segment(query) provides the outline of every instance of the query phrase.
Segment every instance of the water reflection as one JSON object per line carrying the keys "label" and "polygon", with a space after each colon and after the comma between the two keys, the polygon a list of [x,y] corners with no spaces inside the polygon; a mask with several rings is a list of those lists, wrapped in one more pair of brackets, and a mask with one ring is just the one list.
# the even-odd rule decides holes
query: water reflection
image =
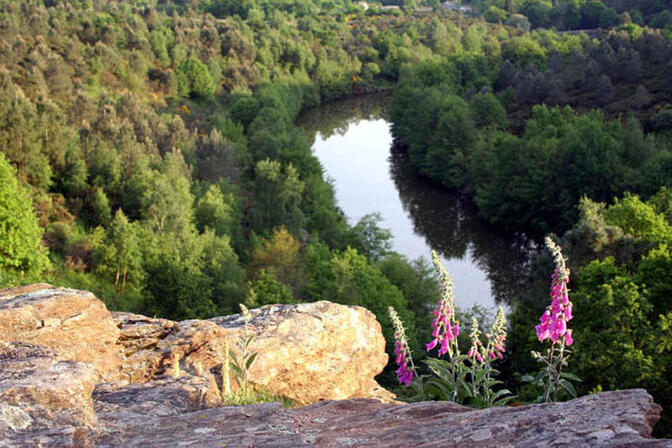
{"label": "water reflection", "polygon": [[506,232],[488,225],[477,216],[477,209],[473,203],[458,192],[449,191],[419,175],[411,168],[405,148],[393,143],[389,159],[391,176],[399,193],[403,208],[410,214],[414,227],[414,231],[425,238],[427,245],[435,249],[446,259],[468,259],[477,267],[486,273],[495,301],[499,303],[512,303],[525,282],[531,250],[536,247],[535,243],[524,235]]}
{"label": "water reflection", "polygon": [[392,94],[388,92],[381,92],[347,99],[310,109],[302,114],[297,123],[305,132],[312,146],[318,134],[327,139],[335,135],[345,136],[351,125],[356,125],[362,121],[367,121],[383,119],[387,121],[387,106]]}
{"label": "water reflection", "polygon": [[384,219],[382,225],[393,232],[393,249],[411,259],[421,256],[428,257],[432,247],[440,253],[455,282],[456,301],[459,306],[470,307],[475,303],[490,308],[496,303],[512,303],[524,282],[530,250],[535,245],[523,235],[510,234],[487,225],[477,217],[475,206],[458,193],[449,191],[414,172],[410,166],[404,148],[393,144],[386,118],[387,95],[370,95],[336,103],[307,111],[299,121],[329,177],[333,180],[339,205],[353,222],[365,214],[380,211]]}

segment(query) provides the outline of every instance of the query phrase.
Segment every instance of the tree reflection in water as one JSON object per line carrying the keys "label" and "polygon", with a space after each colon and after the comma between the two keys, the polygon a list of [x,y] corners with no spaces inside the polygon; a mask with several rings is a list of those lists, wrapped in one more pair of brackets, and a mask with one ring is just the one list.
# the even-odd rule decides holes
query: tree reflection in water
{"label": "tree reflection in water", "polygon": [[[453,260],[460,260],[485,273],[495,302],[509,305],[516,301],[525,287],[530,258],[536,247],[534,241],[523,234],[515,234],[495,228],[478,217],[476,207],[463,193],[449,190],[417,174],[410,166],[405,148],[399,144],[392,144],[388,157],[390,178],[396,187],[401,205],[411,220],[414,233],[426,241],[428,257],[430,247],[438,251],[449,263]],[[335,135],[345,136],[351,126],[356,126],[363,121],[386,119],[386,108],[390,94],[377,94],[348,99],[306,111],[297,122],[304,130],[309,141],[314,145],[318,132],[324,140]],[[340,181],[348,183],[348,179],[333,179],[337,188]],[[338,204],[347,214],[349,204]],[[395,240],[412,237],[394,234]],[[458,290],[460,279],[455,278]],[[492,304],[478,301],[485,306]]]}
{"label": "tree reflection in water", "polygon": [[478,217],[475,205],[460,192],[450,191],[415,172],[410,165],[406,151],[401,144],[394,143],[390,152],[390,173],[399,193],[402,205],[412,219],[415,232],[424,237],[428,245],[436,250],[446,259],[461,259],[469,255],[474,264],[487,274],[496,303],[512,304],[525,286],[531,253],[537,248],[535,242],[525,235],[507,232],[489,225]]}

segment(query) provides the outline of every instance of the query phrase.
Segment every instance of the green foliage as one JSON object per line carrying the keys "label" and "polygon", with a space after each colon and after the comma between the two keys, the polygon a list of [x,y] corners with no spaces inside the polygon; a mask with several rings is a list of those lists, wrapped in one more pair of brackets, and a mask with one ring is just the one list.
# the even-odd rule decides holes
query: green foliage
{"label": "green foliage", "polygon": [[395,134],[403,138],[409,149],[409,155],[412,163],[423,173],[450,187],[459,187],[465,183],[467,174],[466,169],[467,160],[474,146],[476,138],[476,130],[470,116],[468,104],[458,96],[434,87],[417,88],[407,87],[399,90],[390,106]]}
{"label": "green foliage", "polygon": [[178,86],[178,93],[184,97],[193,96],[204,98],[210,97],[215,93],[216,87],[206,65],[202,61],[195,57],[190,57],[181,62],[176,71],[176,75]]}
{"label": "green foliage", "polygon": [[413,310],[415,315],[414,326],[418,334],[418,341],[430,341],[432,329],[426,325],[432,318],[427,304],[434,302],[439,293],[439,288],[434,271],[428,261],[424,257],[410,262],[404,257],[393,252],[389,254],[375,264],[382,274],[395,286],[401,291],[408,304],[408,309]]}
{"label": "green foliage", "polygon": [[142,216],[154,231],[181,234],[188,232],[192,228],[193,205],[194,200],[189,187],[189,180],[185,172],[187,169],[182,158],[179,154],[168,153],[160,170],[147,170],[140,175],[138,180],[141,190],[140,202],[142,209]]}
{"label": "green foliage", "polygon": [[[145,288],[148,298],[143,310],[147,315],[158,315],[177,320],[211,317],[217,316],[217,307],[211,299],[212,288],[208,277],[195,264],[176,253],[168,253],[162,255],[160,259],[154,259],[146,264],[147,281]],[[165,243],[172,243],[168,239]]]}
{"label": "green foliage", "polygon": [[88,220],[89,224],[93,227],[97,225],[105,226],[109,224],[112,218],[112,214],[109,199],[102,188],[95,188],[87,200],[89,213]]}
{"label": "green foliage", "polygon": [[[672,348],[669,329],[670,305],[669,273],[672,268],[668,214],[671,203],[668,189],[664,188],[647,202],[634,195],[626,195],[610,206],[584,200],[581,207],[581,220],[563,237],[573,272],[577,273],[572,288],[572,301],[574,305],[572,370],[583,381],[575,387],[577,395],[592,391],[643,387],[653,394],[655,401],[664,405],[669,402]],[[512,319],[527,323],[526,328],[513,325],[512,336],[517,351],[534,350],[537,343],[530,326],[540,311],[527,312],[531,307],[530,302],[515,306]],[[665,413],[658,429],[660,435],[669,430],[669,416]],[[533,370],[529,366],[518,366],[522,370]],[[566,387],[570,397],[575,388]]]}
{"label": "green foliage", "polygon": [[24,281],[36,278],[50,267],[47,252],[41,244],[43,230],[39,227],[38,222],[32,207],[32,202],[26,189],[20,185],[16,177],[16,172],[4,156],[0,153],[0,276],[0,284],[7,285],[14,280]]}
{"label": "green foliage", "polygon": [[231,368],[233,371],[242,397],[248,398],[248,379],[249,371],[256,358],[258,353],[250,351],[250,346],[254,339],[256,329],[250,324],[251,316],[247,308],[241,304],[242,316],[244,320],[244,325],[243,332],[240,334],[238,343],[240,352],[238,357],[232,352],[228,352],[228,345],[226,356],[231,356]]}
{"label": "green foliage", "polygon": [[211,291],[210,299],[217,307],[217,315],[224,315],[234,312],[237,305],[243,301],[245,294],[245,270],[240,266],[239,259],[230,244],[230,240],[227,235],[219,236],[212,230],[207,230],[199,236],[198,243],[200,247],[201,271],[209,280]]}
{"label": "green foliage", "polygon": [[7,76],[3,76],[0,80],[0,88],[2,96],[3,107],[0,112],[0,147],[5,155],[17,168],[17,175],[21,181],[27,181],[38,188],[46,189],[51,185],[52,169],[43,147],[43,140],[39,130],[41,126],[41,118],[39,114],[37,105],[28,99],[23,91],[15,86]]}
{"label": "green foliage", "polygon": [[469,108],[471,116],[475,126],[479,128],[507,129],[508,125],[508,121],[506,111],[498,99],[491,93],[485,94],[477,94],[472,97],[469,102]]}
{"label": "green foliage", "polygon": [[217,236],[228,236],[232,238],[238,239],[242,237],[240,227],[241,213],[239,209],[238,197],[232,192],[224,193],[220,187],[216,185],[210,185],[204,195],[197,201],[194,214],[197,229],[201,232],[208,228],[213,230]]}
{"label": "green foliage", "polygon": [[356,225],[351,228],[347,237],[348,243],[362,254],[373,260],[379,260],[391,251],[391,241],[392,235],[389,230],[380,228],[378,224],[382,221],[382,217],[378,212],[365,215],[359,220]]}
{"label": "green foliage", "polygon": [[483,14],[483,17],[489,22],[497,23],[502,22],[506,19],[507,15],[506,11],[494,5],[490,5],[487,9]]}
{"label": "green foliage", "polygon": [[275,269],[271,268],[260,269],[253,281],[249,282],[248,287],[249,292],[246,304],[251,307],[257,307],[270,304],[287,304],[296,302],[289,287],[277,280],[275,273]]}
{"label": "green foliage", "polygon": [[303,224],[304,216],[299,207],[301,196],[304,186],[295,167],[290,164],[284,167],[280,162],[267,159],[258,162],[255,167],[255,173],[256,181],[253,187],[253,196],[255,203],[249,213],[253,230],[258,232],[275,227],[284,226],[294,234],[298,234]]}
{"label": "green foliage", "polygon": [[605,223],[620,227],[626,234],[649,241],[668,241],[672,239],[672,228],[664,216],[658,213],[652,206],[641,201],[640,197],[627,194],[621,199],[617,199],[613,205],[604,213]]}
{"label": "green foliage", "polygon": [[460,355],[451,361],[432,358],[428,358],[424,362],[435,376],[424,378],[424,388],[427,398],[443,401],[451,401],[477,408],[484,408],[504,405],[514,398],[509,390],[502,387],[503,382],[494,378],[500,372],[488,365],[475,362],[470,362],[466,355]]}
{"label": "green foliage", "polygon": [[[574,294],[576,309],[582,310],[576,321],[575,339],[577,343],[576,364],[579,369],[579,374],[588,385],[608,389],[627,387],[626,384],[645,384],[659,381],[658,375],[663,373],[655,369],[653,353],[646,353],[645,349],[651,324],[647,318],[650,308],[646,294],[628,273],[615,266],[613,258],[592,262],[580,272],[580,286]],[[598,340],[602,341],[599,351],[590,345]]]}
{"label": "green foliage", "polygon": [[[521,380],[528,383],[541,391],[545,391],[538,395],[535,401],[539,403],[577,398],[577,391],[574,382],[581,382],[580,378],[573,374],[561,371],[563,367],[567,365],[567,360],[571,352],[566,349],[561,352],[560,347],[553,348],[554,358],[548,358],[537,352],[533,352],[533,357],[543,365],[536,375],[522,375]],[[550,397],[550,391],[554,391],[554,396]]]}
{"label": "green foliage", "polygon": [[[549,109],[544,106],[534,107],[533,117],[527,122],[525,132],[522,138],[500,133],[481,143],[472,157],[475,197],[480,213],[492,221],[525,228],[540,228],[544,230],[568,229],[577,217],[576,206],[583,195],[601,201],[609,200],[627,185],[627,177],[645,163],[628,160],[629,147],[624,144],[638,129],[621,127],[616,121],[606,121],[600,114],[576,115],[571,110]],[[562,181],[549,181],[549,179],[562,179]]]}
{"label": "green foliage", "polygon": [[[253,278],[256,271],[265,271],[260,273],[265,279],[255,286],[261,287],[265,284],[270,290],[274,290],[283,296],[283,301],[277,303],[289,303],[284,296],[284,288],[280,292],[274,283],[285,285],[289,288],[290,295],[296,298],[302,297],[306,283],[306,278],[302,256],[300,252],[300,242],[295,239],[285,227],[274,229],[270,238],[264,240],[253,249],[249,265]],[[268,303],[266,298],[260,297],[259,299]],[[280,283],[275,282],[276,278]]]}
{"label": "green foliage", "polygon": [[122,292],[126,287],[137,288],[142,287],[145,278],[145,274],[142,264],[142,254],[140,245],[141,231],[137,223],[130,223],[122,210],[117,210],[114,218],[105,232],[104,238],[94,249],[98,273],[106,277],[110,280],[114,279],[114,284],[118,292]]}

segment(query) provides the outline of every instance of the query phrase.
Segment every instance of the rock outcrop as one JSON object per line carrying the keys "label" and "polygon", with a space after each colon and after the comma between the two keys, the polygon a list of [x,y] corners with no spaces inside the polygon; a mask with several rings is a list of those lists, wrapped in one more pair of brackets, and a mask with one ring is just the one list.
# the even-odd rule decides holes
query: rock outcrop
{"label": "rock outcrop", "polygon": [[[373,314],[358,307],[350,307],[322,301],[313,303],[279,306],[273,305],[251,310],[251,324],[255,326],[257,335],[251,345],[251,350],[259,353],[250,372],[251,382],[282,396],[286,396],[300,404],[314,403],[321,400],[331,400],[372,397],[388,401],[395,397],[381,388],[373,378],[383,370],[388,360],[380,326]],[[239,338],[244,322],[241,315],[210,319],[235,338]]]}
{"label": "rock outcrop", "polygon": [[[374,315],[360,307],[350,307],[322,301],[314,303],[277,306],[270,305],[250,311],[255,335],[249,349],[259,354],[250,370],[250,383],[274,394],[287,397],[297,403],[306,404],[326,400],[369,397],[390,401],[394,396],[376,384],[374,378],[386,365],[385,343]],[[222,387],[221,368],[225,357],[227,342],[230,351],[240,356],[240,337],[244,331],[244,321],[241,315],[221,317],[205,321],[194,320],[178,322],[126,313],[112,313],[120,329],[120,343],[124,346],[126,355],[122,370],[130,382],[143,382],[159,377],[171,369],[175,358],[179,360],[181,370],[210,380],[212,387]]]}
{"label": "rock outcrop", "polygon": [[31,286],[0,290],[0,341],[10,342],[17,341],[37,344],[52,349],[60,360],[78,361],[93,364],[103,381],[111,381],[120,378],[123,355],[121,346],[117,344],[120,332],[105,305],[89,292],[63,288],[55,288],[45,283]]}
{"label": "rock outcrop", "polygon": [[[222,388],[222,368],[229,352],[239,355],[241,336],[244,332],[244,321],[240,315],[212,319],[177,322],[127,313],[110,313],[102,302],[88,292],[42,285],[0,290],[0,341],[30,343],[51,350],[53,360],[79,361],[93,365],[100,378],[98,382],[124,381],[130,383],[143,383],[161,380],[177,365],[183,374],[199,377],[208,387],[207,396],[216,396]],[[249,373],[249,382],[274,394],[284,396],[300,404],[307,404],[329,399],[374,398],[390,401],[395,397],[380,387],[374,379],[387,363],[381,329],[373,314],[360,307],[337,305],[326,301],[298,305],[266,306],[251,312],[256,334],[249,350],[259,353]]]}
{"label": "rock outcrop", "polygon": [[0,447],[222,447],[379,446],[542,447],[551,446],[672,447],[672,441],[649,439],[661,410],[644,390],[609,392],[585,397],[564,403],[476,410],[450,403],[428,402],[405,405],[390,402],[394,395],[381,389],[373,379],[387,362],[380,327],[370,311],[324,302],[297,305],[267,306],[250,312],[256,335],[251,349],[259,354],[250,372],[252,384],[280,395],[292,397],[297,404],[314,403],[301,408],[285,409],[278,402],[249,406],[221,406],[222,368],[228,347],[235,354],[245,323],[241,315],[179,322],[125,313],[110,313],[91,293],[42,285],[0,291]]}

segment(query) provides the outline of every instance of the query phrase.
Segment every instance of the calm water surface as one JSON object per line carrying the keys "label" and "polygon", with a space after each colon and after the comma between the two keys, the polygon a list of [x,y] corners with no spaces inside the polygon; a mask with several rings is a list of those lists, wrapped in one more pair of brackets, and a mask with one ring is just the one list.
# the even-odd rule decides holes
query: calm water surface
{"label": "calm water surface", "polygon": [[526,267],[529,243],[523,236],[508,234],[486,226],[477,218],[474,207],[456,193],[451,192],[417,175],[409,166],[405,150],[394,145],[385,112],[387,100],[383,95],[348,100],[306,112],[299,122],[313,141],[313,150],[335,187],[337,202],[353,225],[366,214],[379,212],[384,220],[379,225],[392,231],[392,249],[411,260],[420,257],[430,258],[432,247],[441,254],[445,265],[454,280],[457,306],[468,308],[476,304],[491,309],[497,303],[506,303],[512,300]]}

